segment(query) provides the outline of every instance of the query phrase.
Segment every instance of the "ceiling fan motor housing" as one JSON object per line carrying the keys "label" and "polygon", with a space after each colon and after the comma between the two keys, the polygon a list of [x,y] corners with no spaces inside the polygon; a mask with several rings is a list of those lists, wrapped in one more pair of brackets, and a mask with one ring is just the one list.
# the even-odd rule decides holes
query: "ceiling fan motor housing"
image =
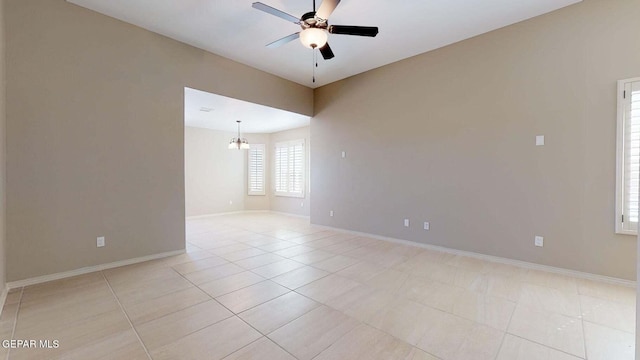
{"label": "ceiling fan motor housing", "polygon": [[302,29],[315,28],[326,29],[328,25],[327,21],[325,20],[320,19],[316,17],[316,12],[308,12],[303,15],[300,20],[300,25]]}

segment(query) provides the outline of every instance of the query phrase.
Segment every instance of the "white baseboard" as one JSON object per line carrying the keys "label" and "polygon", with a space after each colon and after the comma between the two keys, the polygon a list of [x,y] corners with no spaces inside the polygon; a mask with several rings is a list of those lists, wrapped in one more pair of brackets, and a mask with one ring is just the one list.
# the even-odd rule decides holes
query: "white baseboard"
{"label": "white baseboard", "polygon": [[399,239],[361,232],[316,224],[312,224],[318,227],[371,238],[400,244],[418,247],[436,251],[475,258],[492,262],[515,266],[527,269],[537,270],[589,280],[635,288],[638,282],[618,278],[561,268],[495,256],[454,249],[435,245],[425,244]]}
{"label": "white baseboard", "polygon": [[239,211],[228,212],[220,213],[216,213],[200,215],[192,216],[188,216],[184,219],[189,220],[193,220],[209,218],[222,216],[242,214],[257,213],[270,213],[288,216],[301,218],[309,220],[310,216],[296,214],[277,211],[269,210],[241,210]]}
{"label": "white baseboard", "polygon": [[272,211],[271,209],[270,213],[276,214],[293,217],[305,219],[309,220],[310,218],[310,216],[290,213],[277,211]]}
{"label": "white baseboard", "polygon": [[202,215],[188,216],[184,219],[189,220],[194,220],[207,218],[212,217],[224,216],[229,215],[241,214],[245,212],[243,209],[239,211],[228,212],[218,213],[204,214]]}
{"label": "white baseboard", "polygon": [[21,287],[62,279],[94,272],[113,268],[147,261],[178,255],[185,253],[185,249],[181,250],[178,250],[129,259],[93,266],[85,267],[73,270],[41,276],[20,280],[9,282],[5,285],[8,290]]}
{"label": "white baseboard", "polygon": [[269,210],[239,210],[239,211],[216,213],[207,214],[192,216],[188,216],[184,219],[189,220],[194,220],[207,218],[214,217],[224,216],[229,215],[233,215],[249,213],[266,213],[271,211]]}

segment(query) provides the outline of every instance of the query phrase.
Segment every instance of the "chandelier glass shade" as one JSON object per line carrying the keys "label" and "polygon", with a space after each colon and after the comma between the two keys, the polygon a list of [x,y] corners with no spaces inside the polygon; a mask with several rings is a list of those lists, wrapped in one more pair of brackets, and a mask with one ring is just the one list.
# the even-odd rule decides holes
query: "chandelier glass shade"
{"label": "chandelier glass shade", "polygon": [[229,149],[245,150],[250,148],[249,144],[246,138],[242,138],[240,135],[240,125],[241,121],[237,119],[238,127],[238,133],[237,138],[232,138],[229,143],[228,148]]}

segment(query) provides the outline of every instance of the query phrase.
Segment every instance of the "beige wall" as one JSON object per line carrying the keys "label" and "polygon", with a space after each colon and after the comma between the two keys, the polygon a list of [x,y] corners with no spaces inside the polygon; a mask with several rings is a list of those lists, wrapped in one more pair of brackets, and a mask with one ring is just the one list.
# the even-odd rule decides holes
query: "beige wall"
{"label": "beige wall", "polygon": [[[310,136],[310,126],[280,132],[272,133],[270,137],[271,145],[270,153],[271,157],[270,163],[272,168],[274,165],[274,157],[273,155],[275,144],[279,142],[302,139],[306,140],[305,141],[305,196],[301,198],[286,197],[274,195],[274,187],[270,188],[271,198],[271,210],[274,211],[288,213],[303,216],[309,216],[310,212],[310,188],[309,184],[310,178],[310,166],[309,162],[311,145]],[[274,184],[273,173],[271,173],[271,183]]]}
{"label": "beige wall", "polygon": [[4,30],[5,26],[4,7],[4,0],[0,0],[0,294],[5,288],[6,274],[5,239],[6,234],[5,223],[5,181],[6,177],[5,168],[5,149],[6,143],[5,132],[6,122],[5,91],[6,87],[5,82],[5,35]]}
{"label": "beige wall", "polygon": [[235,133],[225,132],[193,127],[185,127],[185,206],[186,216],[195,216],[236,211],[244,210],[245,190],[244,181],[245,175],[246,151],[232,150],[227,149],[230,138],[235,137]]}
{"label": "beige wall", "polygon": [[[185,173],[186,217],[246,210],[269,210],[305,216],[309,216],[309,150],[310,146],[309,127],[306,127],[268,134],[244,134],[250,144],[264,144],[266,149],[266,188],[266,194],[262,196],[248,196],[247,191],[247,153],[227,150],[228,140],[236,134],[199,128],[185,127]],[[303,139],[306,143],[305,188],[305,198],[296,198],[275,196],[273,186],[274,147],[276,142]]]}
{"label": "beige wall", "polygon": [[[184,248],[184,147],[183,90],[185,86],[308,115],[312,112],[313,95],[310,89],[68,3],[63,0],[7,0],[6,4],[7,118],[7,279],[11,281]],[[97,249],[94,240],[101,235],[106,236],[106,247]]]}
{"label": "beige wall", "polygon": [[[315,93],[315,115],[312,121],[313,155],[311,159],[312,222],[442,246],[632,280],[636,277],[636,237],[614,235],[614,208],[616,137],[616,80],[640,75],[640,2],[636,0],[586,0],[582,3],[317,89]],[[545,248],[534,248],[534,235],[545,236]],[[534,147],[535,135],[546,135],[546,146]],[[431,221],[431,231],[422,231],[422,221]],[[403,228],[403,218],[411,219],[412,227]],[[345,160],[339,156],[342,150],[348,152]],[[329,210],[335,210],[335,217],[329,218]]]}
{"label": "beige wall", "polygon": [[[246,210],[270,210],[269,190],[262,196],[248,196],[247,172],[247,151],[232,151],[227,148],[229,140],[237,134],[199,128],[185,127],[185,200],[186,216],[196,216]],[[269,134],[242,134],[249,140],[250,144],[265,144],[267,152],[267,158],[265,166],[266,175],[266,190],[270,185],[269,146]]]}

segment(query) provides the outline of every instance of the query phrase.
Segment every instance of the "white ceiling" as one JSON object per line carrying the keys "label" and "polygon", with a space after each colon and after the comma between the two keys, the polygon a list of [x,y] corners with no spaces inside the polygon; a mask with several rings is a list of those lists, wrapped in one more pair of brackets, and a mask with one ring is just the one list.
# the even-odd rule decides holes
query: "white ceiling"
{"label": "white ceiling", "polygon": [[204,128],[232,132],[237,132],[236,120],[241,120],[241,133],[270,133],[309,125],[311,117],[227,97],[185,87],[185,126]]}
{"label": "white ceiling", "polygon": [[[343,0],[329,19],[330,24],[345,25],[378,26],[380,31],[376,38],[336,35],[329,35],[329,42],[336,57],[325,62],[319,55],[319,66],[316,71],[316,83],[312,83],[312,50],[303,47],[297,40],[278,48],[265,48],[266,44],[300,30],[297,25],[252,8],[253,0],[67,0],[71,2],[222,56],[313,88],[326,84],[530,18],[576,3],[582,0],[405,0],[398,1],[380,0]],[[311,0],[260,0],[261,2],[298,17],[312,9]]]}

